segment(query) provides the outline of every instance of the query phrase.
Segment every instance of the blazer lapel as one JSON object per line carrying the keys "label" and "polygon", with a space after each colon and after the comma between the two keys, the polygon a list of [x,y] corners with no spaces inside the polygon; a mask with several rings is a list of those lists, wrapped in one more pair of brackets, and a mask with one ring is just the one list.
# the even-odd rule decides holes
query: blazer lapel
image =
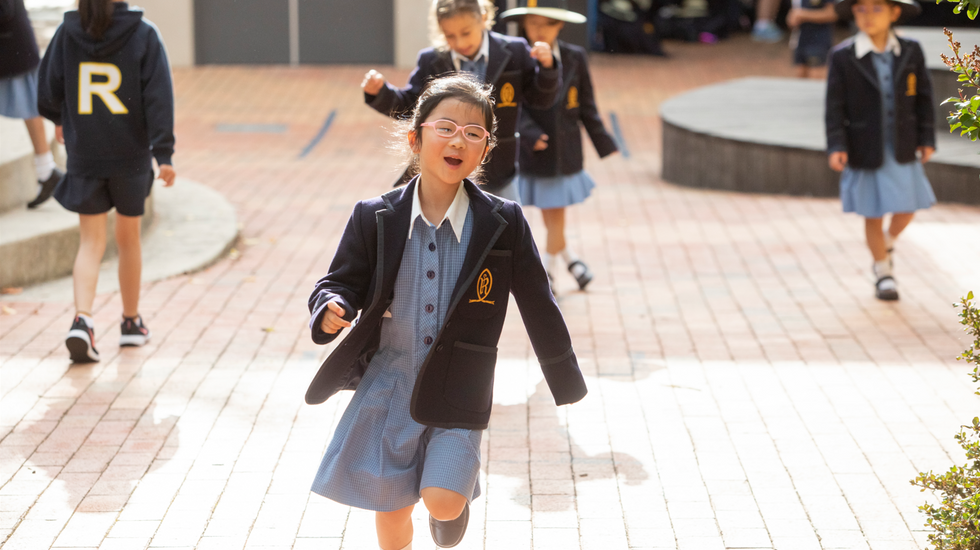
{"label": "blazer lapel", "polygon": [[880,86],[878,80],[871,56],[871,54],[867,54],[863,57],[859,59],[856,57],[855,48],[852,44],[851,49],[851,53],[856,65],[861,73],[872,83],[875,88],[880,90]]}
{"label": "blazer lapel", "polygon": [[576,82],[575,76],[578,69],[578,60],[574,55],[572,51],[562,47],[561,43],[559,41],[559,46],[561,58],[561,63],[563,70],[563,85],[565,92],[562,96],[567,96],[567,91],[570,87],[572,83]]}
{"label": "blazer lapel", "polygon": [[376,211],[376,217],[378,230],[377,253],[377,269],[382,275],[381,279],[375,289],[375,295],[372,300],[372,307],[386,297],[394,287],[404,250],[409,225],[415,186],[418,182],[418,175],[407,185],[382,196],[386,209]]}
{"label": "blazer lapel", "polygon": [[911,57],[911,49],[908,44],[899,39],[901,47],[901,54],[895,59],[893,73],[896,79],[902,74]]}
{"label": "blazer lapel", "polygon": [[504,48],[502,42],[495,38],[492,32],[487,34],[489,42],[489,57],[486,74],[486,81],[495,87],[498,79],[503,71],[506,67],[512,55],[508,49]]}
{"label": "blazer lapel", "polygon": [[457,283],[453,291],[451,301],[445,319],[449,319],[462,296],[469,287],[483,263],[489,251],[494,245],[508,224],[499,212],[504,204],[498,200],[493,200],[476,187],[473,183],[467,179],[463,182],[470,199],[470,207],[473,211],[473,228],[468,249],[466,253]]}
{"label": "blazer lapel", "polygon": [[455,67],[452,61],[451,54],[448,50],[440,52],[433,63],[433,75],[440,75],[451,72],[455,72]]}

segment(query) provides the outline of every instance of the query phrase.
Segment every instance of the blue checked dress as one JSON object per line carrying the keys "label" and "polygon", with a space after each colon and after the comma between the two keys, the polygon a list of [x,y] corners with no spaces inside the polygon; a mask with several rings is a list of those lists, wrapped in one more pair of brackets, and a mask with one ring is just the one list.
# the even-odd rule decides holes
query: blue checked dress
{"label": "blue checked dress", "polygon": [[342,417],[313,482],[312,491],[342,504],[375,511],[393,511],[418,503],[421,488],[438,487],[454,491],[472,500],[480,495],[479,479],[481,430],[431,428],[415,422],[410,415],[410,403],[417,374],[442,326],[472,233],[473,215],[469,209],[459,243],[448,219],[437,229],[418,217],[407,241],[395,286],[390,318],[382,319],[380,346]]}
{"label": "blue checked dress", "polygon": [[907,163],[898,163],[895,156],[895,102],[892,78],[894,58],[890,51],[883,54],[871,53],[882,93],[884,152],[882,166],[876,169],[854,169],[846,167],[841,177],[840,192],[844,212],[854,212],[866,218],[880,218],[889,213],[907,213],[930,207],[937,201],[921,162],[917,160]]}

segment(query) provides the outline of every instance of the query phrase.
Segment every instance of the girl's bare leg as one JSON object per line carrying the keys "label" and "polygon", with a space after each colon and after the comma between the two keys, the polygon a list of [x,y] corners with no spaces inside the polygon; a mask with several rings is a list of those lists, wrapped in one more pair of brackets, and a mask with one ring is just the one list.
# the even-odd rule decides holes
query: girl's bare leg
{"label": "girl's bare leg", "polygon": [[459,517],[467,503],[467,499],[462,495],[451,490],[435,487],[425,487],[420,492],[424,503],[430,515],[435,519],[439,521],[450,521]]}
{"label": "girl's bare leg", "polygon": [[121,216],[117,211],[115,231],[119,255],[118,275],[123,306],[123,315],[129,319],[138,316],[141,278],[141,216]]}
{"label": "girl's bare leg", "polygon": [[565,231],[565,208],[556,208],[554,209],[545,209],[541,210],[543,219],[547,232],[546,252],[554,256],[566,248]]}
{"label": "girl's bare leg", "polygon": [[892,215],[890,222],[888,231],[892,238],[896,238],[901,234],[914,218],[914,212],[908,213],[896,213]]}
{"label": "girl's bare leg", "polygon": [[865,228],[867,244],[875,262],[881,262],[886,260],[888,256],[884,236],[882,218],[865,218]]}
{"label": "girl's bare leg", "polygon": [[42,155],[51,151],[47,139],[42,116],[30,119],[25,119],[25,123],[36,155]]}
{"label": "girl's bare leg", "polygon": [[412,513],[414,505],[391,512],[376,512],[376,527],[379,545],[382,550],[401,550],[411,543],[413,536]]}
{"label": "girl's bare leg", "polygon": [[104,255],[106,246],[106,231],[107,213],[91,215],[80,214],[80,245],[73,269],[73,281],[76,311],[91,314],[97,285],[100,264]]}

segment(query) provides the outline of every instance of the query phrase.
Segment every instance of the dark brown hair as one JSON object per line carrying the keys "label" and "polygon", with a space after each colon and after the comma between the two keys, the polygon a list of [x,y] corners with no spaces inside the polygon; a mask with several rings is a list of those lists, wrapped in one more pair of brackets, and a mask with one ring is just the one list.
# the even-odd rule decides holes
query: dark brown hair
{"label": "dark brown hair", "polygon": [[429,18],[429,27],[430,41],[436,49],[444,50],[448,47],[439,24],[442,20],[465,14],[469,14],[479,19],[486,13],[487,18],[485,27],[488,31],[494,23],[496,8],[492,0],[433,0]]}
{"label": "dark brown hair", "polygon": [[[485,84],[470,73],[460,72],[431,80],[423,90],[410,117],[402,123],[396,139],[405,144],[409,133],[415,133],[416,148],[422,146],[422,125],[439,104],[448,99],[454,99],[480,109],[484,122],[483,126],[489,133],[487,140],[487,155],[484,159],[484,164],[489,158],[489,153],[497,144],[496,131],[497,122],[493,111],[494,101],[492,94],[492,86]],[[411,173],[419,173],[418,156],[412,151]],[[475,174],[479,176],[479,168]]]}
{"label": "dark brown hair", "polygon": [[97,40],[102,40],[106,32],[112,24],[112,16],[114,9],[113,0],[79,0],[79,13],[82,27],[86,32]]}

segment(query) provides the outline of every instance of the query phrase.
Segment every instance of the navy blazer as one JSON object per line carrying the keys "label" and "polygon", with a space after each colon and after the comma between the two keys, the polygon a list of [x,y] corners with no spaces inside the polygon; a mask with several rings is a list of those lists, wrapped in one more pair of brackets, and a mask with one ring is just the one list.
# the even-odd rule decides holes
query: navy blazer
{"label": "navy blazer", "polygon": [[[876,169],[882,165],[884,147],[881,90],[870,53],[858,60],[855,53],[854,38],[843,42],[832,51],[829,62],[825,118],[828,152],[848,152],[848,164],[853,168]],[[898,163],[908,163],[916,160],[916,149],[920,146],[936,146],[931,78],[919,42],[899,37],[901,54],[895,58],[893,73],[895,105],[895,155]]]}
{"label": "navy blazer", "polygon": [[[583,151],[579,122],[583,124],[601,158],[616,152],[618,148],[612,136],[605,130],[595,102],[586,51],[582,48],[559,40],[558,45],[562,62],[562,91],[557,102],[549,109],[527,108],[522,114],[520,131],[522,136],[520,164],[521,172],[536,176],[549,177],[574,174],[583,169]],[[534,145],[543,134],[549,135],[548,146],[544,151],[533,151]]]}
{"label": "navy blazer", "polygon": [[[541,68],[538,62],[530,56],[530,47],[524,39],[489,32],[489,56],[486,73],[486,82],[493,85],[494,111],[497,118],[497,144],[483,170],[487,189],[494,190],[503,186],[516,174],[519,142],[518,125],[523,104],[546,109],[552,105],[561,86],[561,74],[558,63],[551,69]],[[427,82],[437,76],[455,72],[450,52],[426,48],[420,52],[415,70],[411,73],[407,86],[399,89],[386,82],[376,97],[365,93],[365,103],[383,114],[397,118],[408,116]]]}
{"label": "navy blazer", "polygon": [[[489,423],[497,345],[505,318],[509,292],[515,297],[534,350],[557,405],[579,402],[588,391],[572,348],[570,336],[550,288],[527,223],[518,204],[483,193],[470,180],[464,181],[474,222],[471,240],[441,329],[419,371],[411,400],[411,416],[421,424],[444,428],[486,429]],[[345,319],[352,321],[360,310],[360,318],[343,341],[322,364],[306,392],[306,403],[319,404],[341,390],[355,390],[380,342],[382,316],[392,303],[395,284],[408,235],[416,177],[406,186],[356,204],[327,275],[318,281],[309,301],[312,337],[317,344],[328,344],[341,333],[327,334],[320,329],[327,302],[338,300],[346,311]]]}

